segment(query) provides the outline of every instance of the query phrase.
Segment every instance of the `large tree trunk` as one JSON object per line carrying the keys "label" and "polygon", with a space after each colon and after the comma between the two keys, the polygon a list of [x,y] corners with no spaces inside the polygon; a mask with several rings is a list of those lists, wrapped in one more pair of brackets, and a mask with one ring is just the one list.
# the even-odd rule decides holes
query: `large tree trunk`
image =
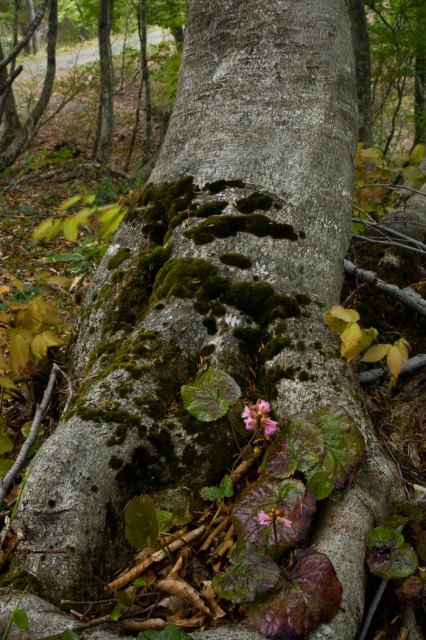
{"label": "large tree trunk", "polygon": [[[391,468],[378,449],[357,383],[349,367],[336,354],[336,343],[323,322],[323,311],[338,300],[342,277],[342,262],[350,239],[352,178],[357,134],[355,73],[349,21],[345,0],[215,0],[191,0],[177,98],[167,137],[151,180],[163,193],[143,199],[129,212],[95,276],[88,293],[74,351],[74,376],[82,380],[75,402],[41,452],[24,490],[19,513],[29,533],[21,549],[24,565],[64,597],[95,591],[94,573],[103,578],[123,559],[122,511],[129,496],[148,491],[159,509],[187,503],[201,486],[219,480],[233,457],[233,444],[226,418],[207,425],[187,417],[177,396],[180,386],[209,368],[221,368],[236,378],[243,390],[253,380],[250,368],[255,370],[259,395],[273,398],[276,414],[281,421],[294,414],[305,416],[329,403],[340,404],[354,419],[366,435],[366,458],[342,503],[323,506],[315,542],[331,559],[344,586],[344,604],[337,618],[314,636],[346,640],[354,638],[363,612],[365,534],[387,514],[398,488]],[[234,203],[258,190],[268,195],[257,203],[257,215],[239,211]],[[205,214],[196,208],[213,201],[224,207],[221,217],[213,215],[202,235],[198,227]],[[241,253],[253,264],[247,271],[227,264],[222,254]],[[193,189],[192,182],[199,187],[218,180],[235,181],[205,190]],[[255,337],[261,334],[265,347],[258,357]],[[242,345],[242,327],[254,340]],[[163,183],[193,176],[170,187]],[[279,334],[285,320],[287,340]],[[246,231],[234,229],[244,221]],[[185,219],[175,217],[185,208]]]}

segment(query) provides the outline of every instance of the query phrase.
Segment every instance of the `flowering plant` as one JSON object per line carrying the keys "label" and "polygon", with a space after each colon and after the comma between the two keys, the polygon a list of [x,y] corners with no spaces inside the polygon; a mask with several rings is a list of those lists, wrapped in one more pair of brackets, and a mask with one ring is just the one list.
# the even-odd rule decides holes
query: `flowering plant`
{"label": "flowering plant", "polygon": [[258,399],[255,405],[247,405],[241,415],[244,420],[246,429],[248,430],[257,429],[262,429],[266,435],[272,435],[276,430],[277,426],[277,422],[272,420],[269,415],[270,409],[270,404],[264,400]]}

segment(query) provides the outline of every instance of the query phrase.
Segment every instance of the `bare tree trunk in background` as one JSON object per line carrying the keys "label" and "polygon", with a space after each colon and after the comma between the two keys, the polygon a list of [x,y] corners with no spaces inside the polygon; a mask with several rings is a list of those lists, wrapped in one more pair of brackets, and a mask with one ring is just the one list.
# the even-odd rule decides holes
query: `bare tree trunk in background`
{"label": "bare tree trunk in background", "polygon": [[426,87],[426,57],[416,56],[415,63],[415,73],[416,77],[415,82],[414,104],[415,110],[414,116],[415,120],[415,128],[414,145],[419,144],[426,144],[426,101],[425,97]]}
{"label": "bare tree trunk in background", "polygon": [[[0,99],[0,153],[5,149],[14,137],[20,126],[19,117],[17,111],[12,87],[1,94]],[[8,77],[7,69],[5,68],[0,70],[0,86],[6,84]],[[0,62],[4,58],[1,40],[0,42]]]}
{"label": "bare tree trunk in background", "polygon": [[43,87],[39,98],[35,106],[30,115],[7,147],[3,149],[0,155],[0,171],[13,164],[18,157],[23,151],[28,141],[31,137],[32,132],[48,106],[54,82],[56,66],[56,45],[58,18],[57,9],[57,0],[49,0],[49,7],[48,29],[47,40],[47,65]]}
{"label": "bare tree trunk in background", "polygon": [[[73,375],[81,380],[78,396],[55,432],[43,446],[23,492],[18,514],[28,534],[20,546],[21,565],[64,597],[93,594],[98,585],[93,575],[105,578],[125,557],[122,513],[128,497],[148,492],[159,509],[188,504],[203,485],[216,483],[233,460],[234,444],[226,417],[206,426],[183,412],[179,387],[208,369],[224,369],[244,388],[253,383],[253,369],[260,398],[273,398],[275,414],[282,421],[295,414],[304,417],[330,403],[339,405],[356,421],[366,437],[366,453],[362,467],[340,503],[321,504],[314,545],[329,556],[343,585],[344,605],[334,620],[312,632],[311,639],[353,640],[363,612],[365,536],[389,513],[399,488],[394,469],[379,449],[353,371],[336,353],[336,342],[322,319],[325,308],[338,301],[343,275],[342,264],[351,236],[351,198],[357,134],[355,70],[346,0],[191,0],[176,102],[166,138],[151,180],[157,186],[189,176],[175,187],[180,193],[173,205],[183,205],[189,217],[172,224],[176,211],[165,198],[158,210],[165,220],[155,218],[151,203],[137,202],[120,227],[88,290],[73,352]],[[242,220],[264,220],[265,228],[233,232],[233,224],[244,215],[233,204],[256,191],[268,194],[267,207]],[[251,359],[242,346],[237,329],[253,330],[261,322],[267,343],[278,346]],[[208,222],[206,241],[196,241],[202,219],[196,206],[217,200],[224,212]],[[230,252],[244,254],[252,263],[247,271],[223,263],[219,257]],[[233,181],[214,191],[191,189],[218,180]],[[217,219],[225,226],[219,234],[210,231]],[[279,340],[284,318],[288,340]],[[290,346],[303,339],[304,351]]]}
{"label": "bare tree trunk in background", "polygon": [[152,139],[152,110],[151,95],[147,54],[146,8],[146,0],[140,0],[138,18],[138,30],[140,42],[141,68],[141,77],[134,125],[127,158],[124,170],[128,171],[130,162],[133,152],[139,125],[142,92],[145,88],[145,143],[142,161],[142,167],[149,159],[151,154],[150,151]]}
{"label": "bare tree trunk in background", "polygon": [[114,111],[113,98],[114,82],[111,52],[110,35],[112,23],[112,18],[113,0],[99,0],[99,12],[98,31],[101,79],[100,80],[100,99],[97,125],[92,157],[103,164],[107,163],[110,155],[112,142],[114,121]]}
{"label": "bare tree trunk in background", "polygon": [[372,115],[370,54],[369,37],[366,17],[364,7],[363,0],[348,0],[348,4],[350,16],[352,40],[354,51],[356,67],[356,80],[357,90],[359,127],[358,141],[363,142],[365,147],[373,145],[372,120]]}
{"label": "bare tree trunk in background", "polygon": [[[36,12],[35,12],[33,0],[25,0],[25,21],[22,26],[22,33],[24,34],[35,18]],[[26,50],[28,54],[37,54],[40,49],[40,26],[34,32],[26,46]]]}

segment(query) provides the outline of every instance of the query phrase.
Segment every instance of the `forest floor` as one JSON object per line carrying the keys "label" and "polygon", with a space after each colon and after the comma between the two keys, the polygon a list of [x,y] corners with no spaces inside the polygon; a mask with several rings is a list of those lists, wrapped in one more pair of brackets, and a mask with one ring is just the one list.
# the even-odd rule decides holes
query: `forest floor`
{"label": "forest floor", "polygon": [[[79,88],[77,95],[51,120],[42,128],[24,157],[0,178],[0,285],[18,278],[25,284],[25,296],[28,300],[40,293],[57,306],[67,327],[63,326],[63,337],[68,336],[79,310],[78,296],[62,287],[45,285],[46,273],[73,278],[80,290],[87,285],[96,266],[107,247],[107,241],[97,238],[90,227],[83,228],[76,242],[69,242],[61,236],[45,244],[35,244],[32,234],[37,225],[48,217],[62,215],[58,209],[66,199],[79,193],[96,194],[96,201],[100,206],[112,202],[132,189],[140,190],[142,184],[132,180],[132,174],[140,164],[144,149],[144,136],[139,132],[129,172],[123,171],[132,130],[137,98],[138,70],[131,58],[121,68],[119,56],[116,60],[117,86],[114,99],[115,113],[115,130],[110,164],[106,168],[90,160],[95,125],[98,88],[91,65],[84,64],[60,75],[51,102],[54,110],[69,93]],[[426,406],[426,376],[410,374],[400,380],[395,390],[389,391],[385,382],[380,381],[364,388],[368,407],[382,445],[396,461],[409,491],[416,485],[426,485],[426,415],[417,409],[419,402]],[[351,298],[351,305],[359,310],[362,326],[379,326],[381,337],[390,341],[397,336],[406,337],[413,347],[413,353],[426,352],[426,321],[421,318],[413,318],[397,303],[384,296],[369,292],[365,285]],[[388,588],[367,637],[371,640],[403,640],[398,603],[394,591]],[[23,440],[21,429],[31,418],[34,408],[32,404],[9,400],[3,404],[5,433],[13,440],[14,448],[7,456],[16,457]],[[19,89],[23,107],[31,103],[38,91],[38,76],[27,77]],[[154,138],[151,152],[160,139],[165,109],[160,102],[154,109]],[[50,363],[42,360],[34,392],[39,401],[49,374]],[[59,417],[61,398],[57,398],[46,422],[43,438],[54,429]],[[367,604],[372,599],[378,581],[370,577],[367,587]],[[347,298],[354,285],[347,279],[341,299]],[[17,483],[5,503],[15,498],[20,487]],[[59,351],[57,357],[63,366],[65,359]],[[413,273],[411,284],[421,278]]]}

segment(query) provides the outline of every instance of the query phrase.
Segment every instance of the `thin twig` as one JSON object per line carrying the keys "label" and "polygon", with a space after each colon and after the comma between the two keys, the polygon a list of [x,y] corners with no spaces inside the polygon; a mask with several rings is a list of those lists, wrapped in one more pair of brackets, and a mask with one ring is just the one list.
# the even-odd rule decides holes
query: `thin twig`
{"label": "thin twig", "polygon": [[395,285],[389,284],[379,279],[374,272],[362,269],[358,267],[348,260],[344,260],[344,269],[346,273],[355,277],[376,287],[380,290],[407,306],[414,310],[421,315],[426,317],[426,301],[421,296],[410,289],[401,289]]}
{"label": "thin twig", "polygon": [[[362,372],[358,374],[358,378],[361,383],[370,383],[380,378],[385,375],[389,377],[392,375],[390,371],[385,371],[381,369],[373,369],[373,370]],[[426,354],[419,354],[409,359],[407,365],[402,366],[400,374],[408,372],[420,367],[426,366]]]}
{"label": "thin twig", "polygon": [[390,241],[385,241],[367,237],[359,234],[352,234],[353,239],[361,239],[374,244],[379,244],[387,246],[392,246],[400,249],[404,249],[415,252],[419,253],[422,255],[426,255],[426,251],[413,247]]}
{"label": "thin twig", "polygon": [[72,400],[74,393],[71,380],[67,374],[55,363],[53,366],[58,372],[60,372],[65,379],[67,381],[69,390],[68,395],[68,397],[62,413],[65,414]]}
{"label": "thin twig", "polygon": [[[356,222],[373,228],[381,231],[385,235],[389,234],[401,239],[407,242],[411,242],[420,248],[426,250],[426,244],[391,228],[381,224],[374,222],[370,222],[362,220],[359,218],[352,218],[352,222]],[[366,213],[357,207],[356,208],[364,213]]]}
{"label": "thin twig", "polygon": [[367,614],[359,635],[357,640],[364,640],[368,631],[370,625],[373,617],[388,583],[388,579],[382,579],[375,595],[368,610]]}
{"label": "thin twig", "polygon": [[50,402],[53,392],[57,376],[57,369],[53,366],[50,376],[41,404],[37,406],[33,422],[28,437],[24,443],[15,462],[7,474],[0,482],[0,503],[1,505],[12,483],[25,461],[29,451],[36,439],[39,427],[43,416]]}
{"label": "thin twig", "polygon": [[401,185],[395,186],[397,185],[387,184],[368,184],[364,185],[359,185],[354,187],[354,189],[358,189],[376,187],[383,187],[390,188],[394,189],[398,191],[401,189],[404,189],[421,195],[425,197],[426,197],[426,193],[417,189],[414,188]]}
{"label": "thin twig", "polygon": [[82,625],[77,626],[72,628],[73,632],[77,633],[86,629],[103,624],[110,623],[115,623],[119,622],[124,619],[135,618],[139,618],[143,616],[150,617],[150,612],[157,607],[158,599],[157,597],[157,601],[155,604],[140,611],[121,615],[118,620],[112,620],[110,616],[106,616],[92,622]]}

